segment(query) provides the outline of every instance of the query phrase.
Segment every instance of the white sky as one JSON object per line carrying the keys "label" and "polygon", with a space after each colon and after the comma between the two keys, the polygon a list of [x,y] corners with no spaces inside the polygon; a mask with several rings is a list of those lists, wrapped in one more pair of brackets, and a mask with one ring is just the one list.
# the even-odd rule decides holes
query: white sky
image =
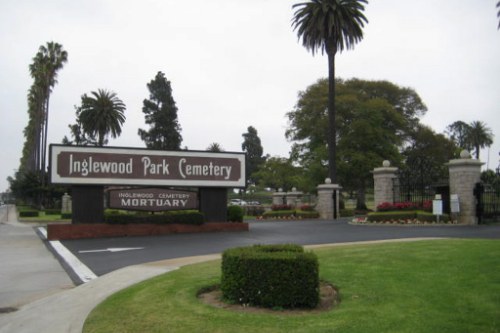
{"label": "white sky", "polygon": [[[241,151],[242,135],[250,124],[256,128],[263,144],[265,154],[287,156],[291,145],[284,137],[287,121],[285,114],[291,111],[297,100],[297,93],[327,74],[326,56],[313,56],[302,47],[291,27],[292,5],[302,0],[140,0],[0,0],[0,44],[3,51],[0,60],[0,192],[8,188],[7,179],[18,167],[24,140],[23,130],[27,123],[27,92],[32,83],[28,68],[39,47],[49,41],[59,42],[68,53],[68,62],[61,71],[50,101],[49,142],[60,143],[64,135],[69,135],[68,124],[75,122],[74,105],[80,104],[80,95],[102,88],[114,91],[127,104],[126,121],[119,139],[109,141],[112,146],[145,147],[137,134],[137,128],[145,128],[141,102],[150,95],[145,85],[161,70],[171,82],[183,138],[182,145],[194,150],[204,150],[215,141],[227,151]],[[338,77],[383,80],[414,88],[430,110],[421,121],[440,133],[455,120],[467,121],[480,120],[488,124],[496,137],[490,153],[489,168],[497,168],[500,148],[500,34],[497,17],[496,0],[371,0],[364,11],[369,22],[364,31],[364,40],[354,49],[337,56],[337,73]],[[488,151],[483,150],[481,158],[487,163]]]}

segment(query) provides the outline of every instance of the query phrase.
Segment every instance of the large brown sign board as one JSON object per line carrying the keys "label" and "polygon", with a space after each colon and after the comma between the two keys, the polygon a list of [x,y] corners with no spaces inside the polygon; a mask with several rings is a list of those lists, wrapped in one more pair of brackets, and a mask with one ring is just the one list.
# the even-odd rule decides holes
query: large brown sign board
{"label": "large brown sign board", "polygon": [[130,210],[157,211],[197,209],[198,205],[197,192],[189,191],[183,191],[155,188],[132,188],[128,189],[114,189],[108,191],[109,197],[109,207],[112,208]]}
{"label": "large brown sign board", "polygon": [[245,153],[217,153],[190,151],[165,151],[130,148],[112,148],[54,145],[50,145],[50,168],[51,182],[58,184],[103,185],[127,185],[160,186],[205,187],[245,187]]}

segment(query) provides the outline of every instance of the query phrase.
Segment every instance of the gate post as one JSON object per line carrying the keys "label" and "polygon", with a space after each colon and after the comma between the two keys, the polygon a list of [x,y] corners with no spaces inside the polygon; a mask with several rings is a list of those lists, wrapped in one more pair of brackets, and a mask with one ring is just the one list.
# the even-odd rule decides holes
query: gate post
{"label": "gate post", "polygon": [[459,200],[460,212],[458,218],[459,224],[475,225],[479,222],[476,216],[476,199],[474,195],[474,188],[476,183],[480,182],[481,167],[484,163],[478,160],[471,159],[470,153],[464,150],[460,155],[460,159],[451,160],[448,164],[450,181],[450,194],[457,194]]}
{"label": "gate post", "polygon": [[318,200],[317,204],[316,209],[320,215],[320,218],[323,219],[334,220],[340,217],[340,207],[339,203],[341,186],[337,184],[331,184],[330,178],[325,179],[325,184],[321,184],[317,186],[318,196]]}
{"label": "gate post", "polygon": [[373,170],[374,184],[374,203],[375,207],[384,202],[394,203],[394,179],[397,178],[398,167],[391,167],[389,161],[385,160],[382,167],[376,168]]}

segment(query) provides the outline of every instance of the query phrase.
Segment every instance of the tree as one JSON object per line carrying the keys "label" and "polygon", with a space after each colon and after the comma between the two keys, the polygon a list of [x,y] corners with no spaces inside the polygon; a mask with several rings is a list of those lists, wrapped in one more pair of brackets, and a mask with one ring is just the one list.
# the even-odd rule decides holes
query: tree
{"label": "tree", "polygon": [[290,160],[282,157],[270,157],[261,165],[260,170],[256,172],[256,176],[259,180],[261,186],[276,189],[276,190],[280,188],[285,191],[289,191],[294,187],[298,187],[300,183],[301,173],[300,169],[294,166]]}
{"label": "tree", "polygon": [[302,44],[306,49],[311,51],[313,56],[319,49],[323,55],[326,52],[328,59],[328,65],[329,71],[328,80],[329,84],[328,99],[328,143],[329,175],[333,183],[337,183],[336,158],[336,136],[335,81],[335,58],[337,51],[341,52],[345,49],[352,49],[356,43],[362,40],[363,36],[362,27],[368,22],[363,13],[366,0],[311,0],[310,2],[295,4],[292,8],[298,8],[294,14],[292,25],[297,32],[299,38],[302,38]]}
{"label": "tree", "polygon": [[[500,18],[500,1],[498,1],[496,5],[496,8],[499,8],[497,15],[497,18]],[[498,29],[500,29],[500,22],[499,20],[499,24],[497,28]]]}
{"label": "tree", "polygon": [[212,152],[223,152],[224,150],[220,144],[215,142],[209,145],[206,150]]}
{"label": "tree", "polygon": [[[80,117],[81,111],[81,107],[75,107],[76,111],[76,124],[68,125],[70,129],[70,134],[73,140],[72,141],[67,137],[65,136],[62,141],[63,144],[68,145],[93,146],[98,146],[98,143],[93,133],[87,133],[84,131],[82,123]],[[108,143],[108,141],[106,138],[103,143],[104,145]]]}
{"label": "tree", "polygon": [[162,72],[158,72],[154,80],[147,84],[148,89],[150,93],[149,99],[144,99],[142,111],[145,115],[146,124],[150,125],[149,130],[138,129],[138,133],[141,138],[146,144],[147,148],[166,150],[180,150],[182,139],[180,132],[181,128],[178,122],[177,115],[177,107],[172,95],[172,89],[170,83]]}
{"label": "tree", "polygon": [[478,121],[473,121],[470,125],[468,136],[468,141],[470,145],[474,148],[475,155],[478,160],[480,156],[480,149],[483,148],[490,147],[493,143],[493,134],[490,128],[488,128],[484,122]]}
{"label": "tree", "polygon": [[263,148],[259,137],[257,131],[252,125],[247,128],[247,133],[242,134],[244,140],[242,144],[242,149],[246,154],[246,176],[247,182],[252,183],[256,180],[252,175],[256,172],[261,164],[265,161],[265,157],[263,157]]}
{"label": "tree", "polygon": [[25,131],[26,140],[20,169],[25,169],[37,172],[45,172],[46,164],[47,141],[49,112],[49,102],[52,89],[57,82],[57,74],[67,61],[68,56],[67,52],[63,50],[62,45],[53,42],[49,42],[45,45],[40,46],[38,51],[29,67],[31,77],[33,78],[34,82],[28,93],[29,121]]}
{"label": "tree", "polygon": [[116,93],[101,89],[96,92],[92,91],[90,97],[86,94],[82,95],[81,100],[81,104],[79,116],[77,122],[80,122],[84,133],[97,138],[97,146],[103,147],[109,135],[115,138],[121,134],[121,127],[126,119],[124,113],[126,107],[124,103],[114,94]]}
{"label": "tree", "polygon": [[490,128],[488,128],[484,122],[478,121],[474,121],[469,124],[462,121],[457,121],[447,126],[447,127],[445,132],[452,141],[454,141],[457,146],[468,151],[474,151],[477,160],[479,159],[480,153],[480,149],[488,147],[493,144],[493,134]]}
{"label": "tree", "polygon": [[472,148],[468,139],[470,131],[470,125],[462,121],[455,121],[455,122],[447,126],[445,132],[448,136],[459,148],[464,149],[470,151]]}
{"label": "tree", "polygon": [[[412,88],[400,87],[387,81],[368,81],[356,79],[345,80],[337,79],[337,93],[336,97],[337,113],[336,129],[338,144],[338,175],[344,188],[359,192],[358,202],[362,205],[364,200],[361,196],[365,186],[371,182],[371,171],[373,167],[380,166],[383,160],[388,159],[396,166],[402,159],[400,152],[410,140],[412,131],[416,128],[420,117],[428,110],[417,93]],[[327,174],[328,157],[327,148],[327,117],[326,106],[328,102],[328,81],[323,78],[299,93],[298,100],[293,110],[287,114],[289,125],[286,131],[286,138],[293,142],[291,159],[305,169],[304,177],[308,178],[306,188],[312,189],[322,182]]]}

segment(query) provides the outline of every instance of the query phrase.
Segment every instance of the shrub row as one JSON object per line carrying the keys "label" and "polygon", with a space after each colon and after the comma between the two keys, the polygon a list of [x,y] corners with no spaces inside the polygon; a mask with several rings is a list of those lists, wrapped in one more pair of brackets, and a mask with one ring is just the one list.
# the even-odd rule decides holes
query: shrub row
{"label": "shrub row", "polygon": [[419,209],[430,212],[431,210],[432,212],[432,202],[431,200],[427,200],[422,203],[423,204],[418,203],[408,202],[400,202],[394,203],[386,202],[382,203],[377,206],[377,211],[381,212],[394,211],[411,211]]}
{"label": "shrub row", "polygon": [[261,215],[265,218],[277,218],[292,217],[308,219],[309,218],[319,218],[319,213],[315,211],[310,211],[290,210],[284,210],[280,211],[268,211]]}
{"label": "shrub row", "polygon": [[[398,211],[394,212],[383,212],[369,213],[367,220],[369,222],[381,222],[399,220],[406,220],[415,219],[422,222],[437,222],[437,216],[427,212],[421,211]],[[439,217],[439,221],[445,223],[450,221],[449,215],[445,214]]]}
{"label": "shrub row", "polygon": [[317,256],[313,253],[305,252],[301,246],[289,244],[291,245],[259,245],[229,249],[224,252],[222,258],[222,269],[221,288],[224,299],[230,302],[241,304],[248,304],[272,308],[315,308],[319,301],[319,266]]}
{"label": "shrub row", "polygon": [[265,209],[262,205],[256,206],[251,205],[253,206],[244,206],[245,215],[252,216],[261,216],[265,211]]}
{"label": "shrub row", "polygon": [[61,215],[61,210],[59,209],[46,209],[44,210],[45,214],[46,215]]}
{"label": "shrub row", "polygon": [[122,214],[115,212],[105,214],[105,222],[111,224],[132,224],[130,223],[139,224],[185,224],[200,225],[204,223],[204,218],[203,214],[197,211],[181,211],[177,212],[170,212],[162,214],[150,214],[146,215],[136,214]]}
{"label": "shrub row", "polygon": [[19,211],[19,217],[38,217],[39,215],[39,211],[35,210],[21,210],[23,211]]}

